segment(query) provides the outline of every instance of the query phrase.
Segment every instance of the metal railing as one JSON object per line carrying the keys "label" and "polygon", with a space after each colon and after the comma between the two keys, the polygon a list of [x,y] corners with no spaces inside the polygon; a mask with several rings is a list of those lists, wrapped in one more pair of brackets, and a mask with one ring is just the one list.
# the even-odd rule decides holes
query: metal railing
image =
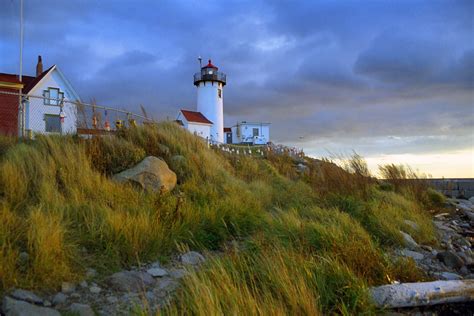
{"label": "metal railing", "polygon": [[199,72],[194,74],[194,84],[196,84],[202,81],[218,81],[223,83],[224,85],[226,82],[226,74],[217,71],[215,72],[211,73],[213,74]]}

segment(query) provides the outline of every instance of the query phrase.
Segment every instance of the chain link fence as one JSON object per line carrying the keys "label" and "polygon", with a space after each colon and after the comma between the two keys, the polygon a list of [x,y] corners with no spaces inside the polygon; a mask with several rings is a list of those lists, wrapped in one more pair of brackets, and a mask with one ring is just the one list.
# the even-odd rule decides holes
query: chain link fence
{"label": "chain link fence", "polygon": [[20,94],[18,92],[0,91],[0,134],[9,135],[16,135],[31,138],[35,134],[39,133],[44,134],[76,134],[88,136],[107,134],[111,134],[120,129],[145,124],[153,123],[156,121],[148,117],[144,109],[141,109],[144,114],[138,114],[130,111],[88,103],[67,100],[60,94],[56,95],[40,96]]}

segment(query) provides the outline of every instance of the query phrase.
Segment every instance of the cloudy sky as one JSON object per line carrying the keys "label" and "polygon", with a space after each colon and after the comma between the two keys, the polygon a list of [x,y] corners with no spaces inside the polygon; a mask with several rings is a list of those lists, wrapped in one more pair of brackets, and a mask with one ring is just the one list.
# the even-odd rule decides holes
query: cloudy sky
{"label": "cloudy sky", "polygon": [[[408,164],[435,177],[474,177],[474,1],[286,1],[280,0],[221,1],[199,0],[146,1],[96,0],[25,0],[25,28],[24,69],[27,74],[34,74],[37,55],[42,54],[45,67],[57,63],[86,102],[94,97],[98,104],[138,109],[140,103],[157,119],[175,118],[178,108],[195,109],[196,95],[191,75],[198,70],[197,56],[212,60],[228,77],[224,105],[225,121],[228,126],[239,120],[270,121],[273,141],[304,148],[305,152],[316,157],[349,154],[354,151],[366,157],[374,171],[378,164],[390,162]],[[18,72],[19,0],[0,0],[0,72]]]}

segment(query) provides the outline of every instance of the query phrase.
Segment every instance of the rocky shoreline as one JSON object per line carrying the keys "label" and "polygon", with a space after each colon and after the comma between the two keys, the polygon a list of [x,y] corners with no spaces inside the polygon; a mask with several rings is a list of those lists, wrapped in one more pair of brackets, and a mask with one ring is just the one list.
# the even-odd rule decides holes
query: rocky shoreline
{"label": "rocky shoreline", "polygon": [[61,291],[55,294],[39,296],[32,292],[20,289],[13,290],[9,295],[4,297],[2,310],[5,315],[36,315],[55,316],[64,313],[71,313],[81,316],[106,315],[129,315],[134,311],[143,311],[152,314],[161,308],[168,302],[179,285],[179,280],[185,276],[189,271],[196,269],[206,260],[204,256],[197,252],[191,251],[181,255],[168,265],[163,266],[158,262],[149,263],[140,267],[133,267],[129,270],[119,271],[98,283],[96,270],[88,269],[86,279],[77,284],[64,282],[61,287]]}
{"label": "rocky shoreline", "polygon": [[[16,289],[3,298],[2,311],[4,315],[59,315],[63,313],[73,313],[81,316],[98,315],[128,315],[133,311],[155,312],[168,303],[178,286],[180,280],[190,271],[198,268],[207,259],[198,252],[190,251],[179,256],[166,265],[154,262],[118,272],[104,279],[99,279],[95,270],[88,268],[85,280],[76,284],[63,282],[60,292],[41,296],[26,290]],[[437,230],[439,243],[437,247],[417,244],[413,238],[405,232],[401,232],[405,242],[405,248],[394,250],[393,257],[410,257],[432,280],[463,280],[474,279],[474,254],[471,247],[474,242],[474,200],[448,199],[449,212],[434,215],[433,222]],[[391,314],[416,315],[472,315],[472,302],[458,304],[451,304],[395,310]],[[414,230],[418,229],[415,222],[406,221]]]}

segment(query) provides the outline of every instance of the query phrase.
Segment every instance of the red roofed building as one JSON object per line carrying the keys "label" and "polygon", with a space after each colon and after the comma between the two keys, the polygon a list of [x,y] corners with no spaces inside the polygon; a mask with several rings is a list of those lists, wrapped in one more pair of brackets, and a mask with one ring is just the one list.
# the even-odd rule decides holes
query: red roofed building
{"label": "red roofed building", "polygon": [[205,139],[210,140],[211,128],[213,124],[210,120],[205,117],[202,113],[193,111],[185,110],[180,110],[177,117],[176,121],[192,133]]}

